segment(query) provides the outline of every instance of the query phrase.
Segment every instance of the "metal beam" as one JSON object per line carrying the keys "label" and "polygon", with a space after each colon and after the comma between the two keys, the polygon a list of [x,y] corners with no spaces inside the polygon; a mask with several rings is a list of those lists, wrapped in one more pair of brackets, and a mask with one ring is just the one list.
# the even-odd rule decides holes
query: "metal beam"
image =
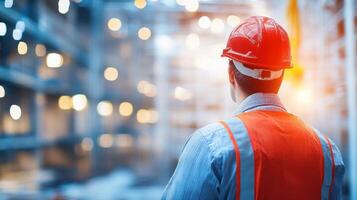
{"label": "metal beam", "polygon": [[[204,13],[217,15],[222,14],[238,14],[239,16],[246,17],[252,14],[251,11],[255,4],[243,2],[227,3],[218,2],[220,3],[206,2],[201,2],[199,6],[199,10],[195,13],[190,13],[194,15],[198,13]],[[187,13],[184,6],[177,6],[179,5],[169,6],[158,2],[154,3],[150,3],[146,8],[141,11],[141,17],[143,12],[145,12],[149,15],[154,12],[154,13],[177,14]],[[138,12],[138,9],[134,6],[132,1],[109,1],[105,3],[107,10],[111,11],[111,10],[115,11],[120,10],[136,13]]]}
{"label": "metal beam", "polygon": [[90,131],[91,137],[93,141],[93,149],[91,152],[91,158],[92,174],[95,175],[100,166],[97,162],[100,158],[100,148],[98,145],[97,140],[102,131],[101,120],[97,112],[96,107],[98,103],[103,96],[102,80],[100,78],[101,71],[103,67],[102,45],[104,21],[103,12],[103,2],[100,0],[91,0],[91,15],[92,19],[91,30],[91,39],[89,56],[90,62],[89,69],[88,86],[87,90],[91,101],[89,109],[90,109],[89,119]]}
{"label": "metal beam", "polygon": [[7,150],[26,149],[30,149],[37,148],[41,147],[41,143],[35,135],[31,135],[29,136],[25,136],[15,137],[17,136],[10,137],[6,137],[0,138],[0,151]]}
{"label": "metal beam", "polygon": [[71,94],[75,92],[71,89],[71,88],[64,84],[61,84],[64,82],[57,79],[56,78],[57,81],[52,80],[48,80],[48,81],[32,75],[21,72],[20,71],[5,67],[0,65],[0,81],[4,81],[17,85],[21,87],[27,88],[34,91],[54,94],[58,93],[64,93]]}
{"label": "metal beam", "polygon": [[347,93],[348,115],[348,122],[349,162],[350,199],[357,199],[357,122],[357,110],[356,77],[356,43],[354,19],[354,10],[355,6],[354,4],[354,0],[346,0],[344,3],[345,32],[345,40],[346,62],[345,61],[346,69],[346,79]]}
{"label": "metal beam", "polygon": [[0,66],[0,80],[2,80],[16,84],[24,87],[29,88],[33,90],[42,90],[42,80],[33,76],[25,74],[21,72],[18,72],[14,70],[10,70],[2,66]]}

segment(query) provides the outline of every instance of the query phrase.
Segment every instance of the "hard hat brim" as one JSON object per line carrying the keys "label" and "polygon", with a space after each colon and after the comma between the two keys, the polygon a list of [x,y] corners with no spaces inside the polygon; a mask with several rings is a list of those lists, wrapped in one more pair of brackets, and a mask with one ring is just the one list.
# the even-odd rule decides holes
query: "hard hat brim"
{"label": "hard hat brim", "polygon": [[237,61],[248,66],[253,69],[264,69],[273,70],[288,69],[293,68],[292,62],[288,61],[280,63],[272,64],[261,63],[257,63],[256,60],[252,61],[250,61],[248,60],[253,58],[242,55],[236,52],[234,52],[229,48],[225,48],[227,49],[224,49],[221,55],[221,57],[226,57],[233,60]]}

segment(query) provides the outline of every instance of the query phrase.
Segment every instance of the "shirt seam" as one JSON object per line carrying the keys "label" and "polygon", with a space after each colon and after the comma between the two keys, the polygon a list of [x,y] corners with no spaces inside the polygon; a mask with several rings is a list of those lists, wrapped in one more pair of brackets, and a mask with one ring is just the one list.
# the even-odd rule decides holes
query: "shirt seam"
{"label": "shirt seam", "polygon": [[199,131],[200,134],[203,139],[204,143],[208,146],[210,157],[210,162],[213,163],[214,159],[213,152],[214,150],[212,149],[210,144],[208,140],[205,135],[204,135],[202,131]]}
{"label": "shirt seam", "polygon": [[[220,174],[220,171],[214,164],[215,159],[214,154],[215,153],[217,152],[212,148],[212,147],[209,141],[203,133],[204,132],[200,131],[199,132],[203,139],[205,143],[208,147],[209,151],[210,162],[211,168],[213,171],[214,172],[215,170]],[[218,180],[217,175],[214,173],[212,174],[215,174],[216,175],[215,179],[216,179],[219,184],[219,178]],[[218,132],[216,131],[216,130],[212,132],[214,133]],[[219,126],[219,125],[217,122],[216,124]],[[214,171],[213,168],[214,167],[215,169]]]}

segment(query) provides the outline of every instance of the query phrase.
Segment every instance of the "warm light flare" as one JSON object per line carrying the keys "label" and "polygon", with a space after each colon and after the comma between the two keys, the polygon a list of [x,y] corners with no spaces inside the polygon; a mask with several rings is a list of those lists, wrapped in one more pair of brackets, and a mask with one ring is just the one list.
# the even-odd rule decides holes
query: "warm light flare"
{"label": "warm light flare", "polygon": [[313,101],[313,93],[311,89],[302,87],[300,88],[298,88],[296,92],[296,98],[298,103],[304,105],[308,105],[312,103]]}

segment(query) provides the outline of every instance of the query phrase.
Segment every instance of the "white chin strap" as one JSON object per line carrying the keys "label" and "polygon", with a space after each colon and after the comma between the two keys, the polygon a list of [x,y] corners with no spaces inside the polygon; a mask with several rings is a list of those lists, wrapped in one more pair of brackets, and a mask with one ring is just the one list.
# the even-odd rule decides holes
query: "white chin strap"
{"label": "white chin strap", "polygon": [[277,79],[281,77],[283,73],[283,69],[275,71],[271,70],[263,69],[252,69],[245,67],[242,63],[232,60],[237,70],[244,75],[245,75],[252,78],[262,80],[272,80]]}

